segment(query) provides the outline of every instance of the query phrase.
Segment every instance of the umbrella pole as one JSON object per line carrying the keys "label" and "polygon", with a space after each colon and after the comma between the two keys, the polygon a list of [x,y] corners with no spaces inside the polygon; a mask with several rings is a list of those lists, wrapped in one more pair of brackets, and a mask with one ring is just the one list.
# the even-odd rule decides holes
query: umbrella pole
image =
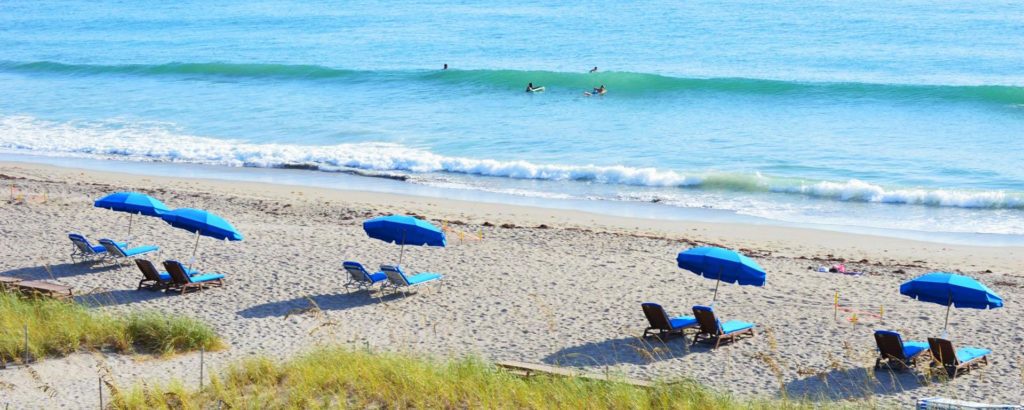
{"label": "umbrella pole", "polygon": [[716,287],[715,287],[713,299],[712,304],[717,300],[717,295],[719,287],[721,280],[722,268],[720,268],[719,274],[716,283]]}
{"label": "umbrella pole", "polygon": [[194,264],[200,235],[198,229],[196,233],[196,238],[193,251],[192,257],[190,260],[189,267],[188,267],[190,271],[191,271]]}
{"label": "umbrella pole", "polygon": [[129,223],[128,236],[126,242],[126,244],[130,244],[132,228],[133,217],[134,215],[133,213],[129,213]]}
{"label": "umbrella pole", "polygon": [[400,257],[398,265],[401,266],[402,261],[404,254],[404,249],[406,233],[403,230],[403,236],[402,243],[400,249]]}
{"label": "umbrella pole", "polygon": [[952,303],[952,297],[950,293],[949,300],[947,306],[947,310],[945,318],[944,329],[943,333],[945,334],[947,332],[949,315]]}

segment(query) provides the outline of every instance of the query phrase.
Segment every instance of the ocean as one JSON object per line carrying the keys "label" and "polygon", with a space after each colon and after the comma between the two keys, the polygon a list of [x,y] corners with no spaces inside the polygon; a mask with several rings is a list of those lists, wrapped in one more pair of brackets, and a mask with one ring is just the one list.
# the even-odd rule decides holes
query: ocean
{"label": "ocean", "polygon": [[[745,220],[831,229],[912,232],[918,237],[961,235],[986,244],[1024,239],[1024,4],[1017,2],[688,2],[674,5],[654,2],[353,2],[133,2],[5,2],[0,5],[0,153],[17,158],[76,158],[131,169],[154,163],[194,164],[196,169],[259,168],[260,178],[295,180],[297,171],[325,186],[351,187],[353,174],[365,176],[359,187],[398,186],[449,196],[483,195],[506,202],[612,204],[616,207],[658,208],[657,215],[692,215],[692,210],[707,210]],[[607,95],[587,97],[583,92],[605,84]],[[529,82],[546,88],[543,93],[524,93]]]}

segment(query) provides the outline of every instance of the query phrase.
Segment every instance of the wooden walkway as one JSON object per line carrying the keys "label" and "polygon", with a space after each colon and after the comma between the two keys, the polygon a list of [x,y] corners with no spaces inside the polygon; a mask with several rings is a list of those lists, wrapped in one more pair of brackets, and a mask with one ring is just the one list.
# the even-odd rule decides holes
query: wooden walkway
{"label": "wooden walkway", "polygon": [[23,281],[18,278],[4,276],[0,276],[0,291],[19,291],[28,296],[43,296],[61,300],[69,300],[73,297],[72,288],[67,286],[49,282],[41,281]]}

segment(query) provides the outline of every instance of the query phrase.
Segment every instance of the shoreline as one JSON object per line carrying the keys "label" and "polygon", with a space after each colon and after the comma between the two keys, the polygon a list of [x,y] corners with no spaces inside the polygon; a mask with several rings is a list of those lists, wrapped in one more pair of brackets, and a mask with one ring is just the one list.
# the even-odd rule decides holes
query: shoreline
{"label": "shoreline", "polygon": [[[1015,254],[1024,254],[1024,246],[984,246],[921,241],[886,236],[843,232],[811,228],[728,222],[706,222],[691,220],[661,220],[510,204],[500,204],[370,191],[207,178],[150,176],[114,171],[100,171],[43,164],[0,160],[0,169],[19,168],[62,175],[90,175],[104,180],[139,185],[143,182],[155,182],[165,185],[189,185],[196,182],[204,185],[199,189],[240,194],[257,191],[274,196],[288,196],[301,191],[330,201],[341,201],[363,206],[412,209],[419,213],[429,213],[432,219],[481,224],[486,222],[500,226],[505,220],[526,221],[520,227],[559,224],[581,229],[676,239],[686,237],[689,242],[711,243],[735,249],[743,248],[780,256],[806,256],[807,251],[826,259],[831,255],[849,260],[878,260],[865,254],[886,253],[888,263],[909,260],[921,260],[920,254],[944,254],[935,261],[943,265],[950,265],[971,255],[990,261],[1002,261],[994,266],[1002,271],[1016,268]],[[964,268],[984,268],[975,263]],[[765,242],[776,246],[766,248]],[[801,251],[789,253],[786,249]]]}
{"label": "shoreline", "polygon": [[[56,281],[74,288],[79,301],[112,313],[146,310],[182,313],[210,324],[230,347],[225,351],[205,355],[211,369],[257,354],[284,359],[326,344],[441,356],[466,356],[574,367],[591,372],[609,371],[648,380],[687,378],[739,397],[795,397],[907,404],[912,398],[933,395],[1002,402],[1024,400],[1017,334],[1024,333],[1017,312],[1024,294],[1024,278],[1017,273],[1023,248],[952,245],[797,228],[715,222],[667,221],[384,193],[183,177],[149,176],[0,161],[0,182],[14,185],[22,200],[0,202],[5,240],[0,243],[0,275]],[[94,198],[118,190],[148,191],[171,207],[206,208],[228,219],[246,237],[242,242],[200,241],[198,268],[227,275],[227,286],[182,296],[135,290],[140,275],[135,268],[69,263],[67,232],[79,232],[92,239],[125,235],[127,216],[92,207]],[[951,333],[957,341],[994,350],[992,364],[950,382],[923,383],[913,373],[865,375],[876,355],[870,333],[877,328],[898,329],[907,339],[922,340],[942,329],[944,308],[898,295],[899,283],[933,270],[961,271],[983,281],[1006,300],[1005,308],[988,311],[956,310],[950,317]],[[758,336],[712,350],[674,338],[660,344],[637,337],[647,325],[638,304],[657,301],[673,316],[710,301],[715,283],[678,269],[675,253],[705,243],[738,249],[757,260],[769,273],[765,288],[722,284],[715,307],[723,318],[757,322]],[[164,359],[102,353],[78,353],[0,372],[15,408],[46,400],[70,406],[96,395],[96,373],[104,372],[119,380],[194,380],[199,365],[196,354]],[[397,259],[398,247],[365,237],[361,224],[366,218],[389,213],[413,213],[450,228],[447,248],[406,247],[407,270],[442,272],[442,282],[404,298],[345,290],[341,260],[357,260],[371,267]],[[193,250],[193,236],[151,218],[135,218],[133,243],[160,245],[152,261],[185,257]],[[813,268],[842,260],[860,276],[816,272]],[[838,292],[843,311],[834,317],[833,294]],[[39,389],[40,376],[49,388]]]}
{"label": "shoreline", "polygon": [[555,213],[582,212],[610,218],[620,218],[638,221],[647,220],[753,226],[829,232],[845,235],[867,236],[944,245],[962,245],[984,247],[1024,248],[1024,235],[956,232],[931,232],[891,228],[815,223],[798,223],[746,215],[734,211],[704,208],[687,208],[650,202],[566,199],[524,196],[481,190],[423,185],[393,178],[353,173],[327,173],[296,168],[265,168],[233,167],[186,163],[146,162],[6,153],[0,153],[0,164],[13,164],[36,165],[96,172],[106,172],[137,177],[158,177],[166,173],[180,173],[187,178],[222,182],[255,183],[357,193],[361,196],[376,195],[392,195],[434,200],[451,199],[468,203],[547,210]]}

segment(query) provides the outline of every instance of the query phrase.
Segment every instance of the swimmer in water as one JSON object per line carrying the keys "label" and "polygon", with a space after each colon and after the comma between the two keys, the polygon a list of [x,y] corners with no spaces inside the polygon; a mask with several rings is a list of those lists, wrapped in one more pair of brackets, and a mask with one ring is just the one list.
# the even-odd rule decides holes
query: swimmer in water
{"label": "swimmer in water", "polygon": [[598,95],[602,95],[606,94],[607,89],[606,88],[603,84],[598,87],[593,89],[592,95],[593,94]]}
{"label": "swimmer in water", "polygon": [[589,69],[589,73],[594,73],[598,71],[598,67],[596,66],[594,67],[590,70]]}

